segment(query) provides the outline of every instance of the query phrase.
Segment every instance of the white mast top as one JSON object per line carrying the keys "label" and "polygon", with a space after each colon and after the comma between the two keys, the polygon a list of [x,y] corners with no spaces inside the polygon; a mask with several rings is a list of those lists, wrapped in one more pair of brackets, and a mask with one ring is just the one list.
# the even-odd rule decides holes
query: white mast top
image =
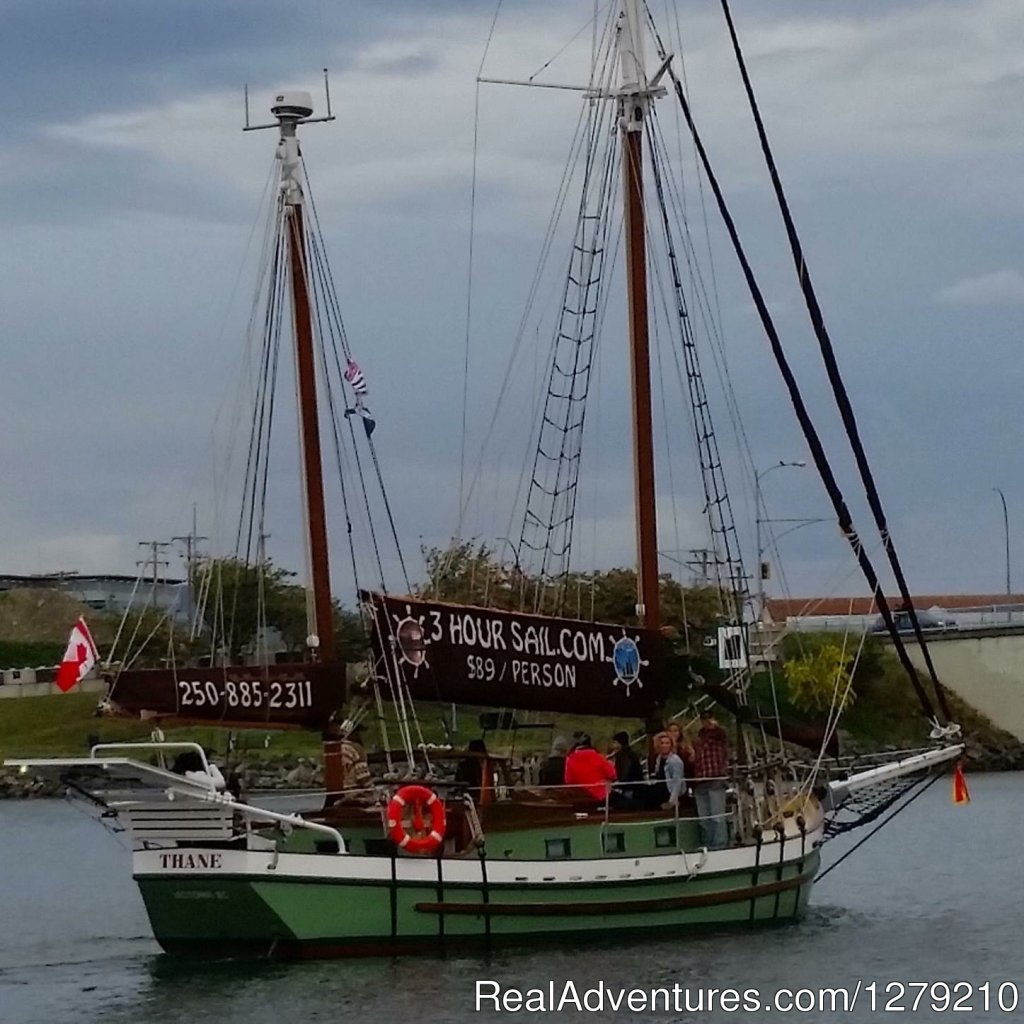
{"label": "white mast top", "polygon": [[299,176],[300,153],[296,133],[297,124],[302,123],[332,121],[336,118],[332,115],[327,68],[323,71],[327,116],[316,118],[311,117],[314,108],[310,92],[300,90],[287,90],[276,94],[270,111],[276,119],[276,123],[251,125],[249,119],[248,86],[245,91],[245,105],[246,121],[243,131],[251,131],[278,128],[280,137],[276,156],[281,162],[281,174],[280,187],[286,205],[297,207],[302,205],[302,192]]}
{"label": "white mast top", "polygon": [[620,0],[617,29],[617,46],[619,58],[620,86],[616,93],[620,101],[621,115],[620,127],[626,132],[633,133],[642,131],[644,117],[653,98],[665,95],[666,90],[658,84],[672,57],[667,58],[653,78],[649,80],[646,73],[645,54],[646,26],[643,16],[644,7],[641,0]]}
{"label": "white mast top", "polygon": [[620,6],[618,30],[618,47],[620,59],[620,94],[624,96],[632,94],[637,95],[645,93],[647,89],[647,80],[645,68],[644,43],[645,36],[639,0],[620,0]]}
{"label": "white mast top", "polygon": [[277,95],[270,112],[278,119],[280,135],[276,157],[281,161],[281,175],[280,186],[285,204],[299,207],[302,203],[302,191],[298,175],[300,155],[296,131],[297,124],[310,118],[313,112],[312,96],[306,91],[289,91]]}

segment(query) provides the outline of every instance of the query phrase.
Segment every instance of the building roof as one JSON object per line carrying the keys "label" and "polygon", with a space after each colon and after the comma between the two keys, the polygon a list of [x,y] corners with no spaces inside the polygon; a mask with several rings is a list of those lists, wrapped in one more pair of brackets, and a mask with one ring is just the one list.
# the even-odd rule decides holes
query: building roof
{"label": "building roof", "polygon": [[[795,618],[857,616],[877,614],[878,610],[874,598],[867,596],[849,597],[809,597],[766,600],[766,609],[772,621],[781,622]],[[964,594],[914,595],[914,608],[924,610],[936,607],[946,610],[984,609],[996,606],[1004,607],[1010,604],[1024,604],[1024,594]],[[889,595],[886,600],[894,610],[902,606],[902,598]]]}
{"label": "building roof", "polygon": [[[70,572],[66,573],[50,573],[23,575],[15,574],[0,574],[0,588],[16,586],[36,586],[45,587],[59,585],[66,585],[72,588],[85,584],[106,583],[121,583],[134,584],[138,579],[138,575],[116,574],[92,574]],[[159,584],[178,585],[185,581],[180,579],[159,577]],[[143,577],[143,583],[152,583],[152,579]]]}

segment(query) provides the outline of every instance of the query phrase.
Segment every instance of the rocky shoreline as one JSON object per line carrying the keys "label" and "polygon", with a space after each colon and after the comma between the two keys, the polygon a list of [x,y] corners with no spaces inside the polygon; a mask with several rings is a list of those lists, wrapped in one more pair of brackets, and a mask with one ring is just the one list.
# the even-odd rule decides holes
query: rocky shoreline
{"label": "rocky shoreline", "polygon": [[[241,776],[243,792],[252,791],[262,792],[317,789],[323,787],[323,766],[317,759],[302,757],[286,757],[267,761],[251,760],[243,762],[236,767]],[[1024,770],[1024,743],[1011,739],[977,741],[969,738],[967,742],[966,767],[968,772],[999,772]],[[0,799],[31,799],[59,797],[63,795],[63,786],[29,773],[22,774],[16,769],[0,768]],[[844,752],[848,754],[874,753],[851,737],[843,736]]]}
{"label": "rocky shoreline", "polygon": [[[307,790],[323,788],[323,767],[316,759],[300,757],[289,757],[267,762],[243,762],[237,769],[241,776],[243,791]],[[59,783],[28,773],[22,773],[16,769],[0,767],[0,799],[25,799],[54,798],[63,796],[64,787]]]}
{"label": "rocky shoreline", "polygon": [[[980,773],[990,773],[1016,771],[1024,771],[1024,743],[1005,733],[976,738],[969,735],[965,742],[964,766],[967,772]],[[898,748],[889,746],[882,747],[865,743],[861,740],[840,729],[842,754],[850,756],[886,753],[898,754]]]}

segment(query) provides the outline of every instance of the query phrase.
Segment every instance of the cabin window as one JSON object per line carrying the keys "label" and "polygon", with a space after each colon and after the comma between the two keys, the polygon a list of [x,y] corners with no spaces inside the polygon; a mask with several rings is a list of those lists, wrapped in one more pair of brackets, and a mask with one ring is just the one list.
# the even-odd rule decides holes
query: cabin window
{"label": "cabin window", "polygon": [[625,851],[625,832],[613,832],[611,833],[605,833],[603,837],[603,848],[605,854],[610,854],[621,853]]}
{"label": "cabin window", "polygon": [[558,839],[549,839],[545,840],[545,854],[547,859],[569,859],[571,856],[571,842],[569,838],[560,838]]}
{"label": "cabin window", "polygon": [[655,848],[674,848],[678,846],[676,824],[656,826],[654,830]]}

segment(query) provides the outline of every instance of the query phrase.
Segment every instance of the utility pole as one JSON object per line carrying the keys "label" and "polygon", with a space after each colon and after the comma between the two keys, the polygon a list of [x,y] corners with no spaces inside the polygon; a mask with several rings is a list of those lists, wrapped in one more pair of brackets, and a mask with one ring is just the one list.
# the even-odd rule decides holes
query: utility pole
{"label": "utility pole", "polygon": [[136,564],[143,567],[151,565],[153,573],[152,578],[151,599],[154,606],[156,606],[157,589],[159,581],[160,567],[169,568],[169,562],[159,558],[160,552],[171,546],[171,541],[139,541],[139,546],[150,548],[151,556],[146,559],[137,561]]}
{"label": "utility pole", "polygon": [[705,548],[690,549],[691,558],[684,563],[686,567],[693,571],[696,582],[700,585],[706,585],[710,583],[709,566],[717,560],[714,550]]}
{"label": "utility pole", "polygon": [[185,546],[185,557],[187,570],[186,583],[188,589],[189,621],[193,620],[196,607],[194,592],[195,574],[195,565],[199,558],[199,543],[208,540],[208,537],[197,535],[197,513],[196,504],[193,502],[192,513],[192,524],[190,534],[183,536],[175,536],[171,538],[172,542],[182,542]]}
{"label": "utility pole", "polygon": [[171,541],[180,541],[185,547],[185,564],[187,568],[189,589],[193,581],[193,569],[199,558],[199,546],[201,541],[210,541],[209,537],[200,537],[198,528],[196,524],[196,506],[193,504],[193,528],[183,537],[172,537]]}

